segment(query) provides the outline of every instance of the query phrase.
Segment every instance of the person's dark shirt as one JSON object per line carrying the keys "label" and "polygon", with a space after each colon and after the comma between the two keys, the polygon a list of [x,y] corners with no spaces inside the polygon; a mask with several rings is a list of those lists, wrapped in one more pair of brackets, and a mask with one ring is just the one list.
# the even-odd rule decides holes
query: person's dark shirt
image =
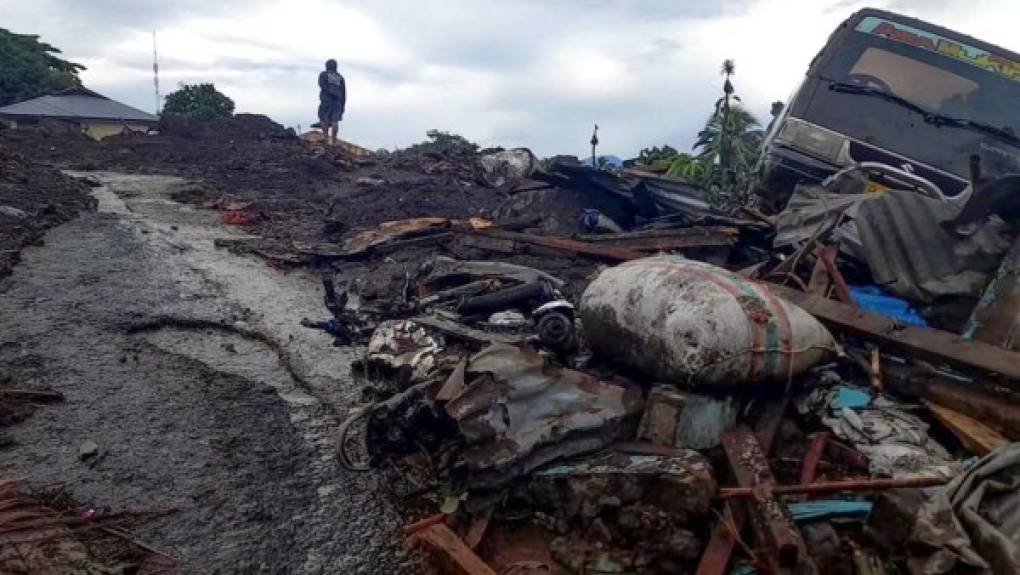
{"label": "person's dark shirt", "polygon": [[320,91],[320,101],[338,104],[342,110],[345,105],[346,95],[345,81],[342,75],[337,72],[327,70],[320,73],[318,80]]}

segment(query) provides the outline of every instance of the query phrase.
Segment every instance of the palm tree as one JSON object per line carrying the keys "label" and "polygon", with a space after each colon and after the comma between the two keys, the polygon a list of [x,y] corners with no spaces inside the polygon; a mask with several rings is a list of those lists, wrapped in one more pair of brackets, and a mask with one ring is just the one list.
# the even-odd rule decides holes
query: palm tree
{"label": "palm tree", "polygon": [[759,121],[742,106],[734,104],[730,106],[727,114],[713,114],[699,133],[694,148],[697,158],[706,168],[705,176],[714,179],[728,173],[746,175],[753,167],[757,159],[764,134]]}
{"label": "palm tree", "polygon": [[717,100],[714,112],[700,133],[694,147],[696,156],[705,168],[703,178],[706,184],[714,184],[726,190],[746,182],[755,163],[764,134],[758,121],[742,106],[732,101],[740,102],[731,80],[735,72],[735,62],[727,58],[722,64],[721,73],[725,78],[722,97]]}
{"label": "palm tree", "polygon": [[689,154],[684,153],[674,154],[672,158],[665,176],[671,178],[676,178],[691,181],[695,181],[702,180],[705,175],[705,164]]}

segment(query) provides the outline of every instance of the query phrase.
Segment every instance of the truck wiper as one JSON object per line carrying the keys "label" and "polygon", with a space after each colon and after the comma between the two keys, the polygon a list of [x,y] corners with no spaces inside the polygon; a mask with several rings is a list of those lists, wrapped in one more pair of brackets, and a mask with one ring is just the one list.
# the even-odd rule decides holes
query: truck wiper
{"label": "truck wiper", "polygon": [[950,126],[974,130],[992,135],[1016,145],[1020,146],[1020,138],[1009,128],[1001,128],[973,120],[962,118],[958,118],[932,113],[925,117],[925,122],[939,126]]}
{"label": "truck wiper", "polygon": [[938,126],[949,126],[976,131],[992,135],[1016,145],[1020,146],[1020,138],[1009,128],[1002,128],[970,119],[951,117],[933,112],[903,97],[878,88],[837,81],[832,81],[829,85],[829,89],[838,92],[864,95],[878,97],[897,104],[923,116],[926,123]]}
{"label": "truck wiper", "polygon": [[829,90],[840,92],[878,97],[898,104],[925,117],[933,113],[932,112],[909,100],[893,93],[878,88],[843,82],[834,81],[829,84]]}

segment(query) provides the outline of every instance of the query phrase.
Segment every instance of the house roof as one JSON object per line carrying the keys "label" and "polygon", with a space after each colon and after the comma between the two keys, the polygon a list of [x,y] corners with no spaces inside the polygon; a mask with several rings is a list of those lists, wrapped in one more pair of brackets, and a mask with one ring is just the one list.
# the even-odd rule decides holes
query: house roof
{"label": "house roof", "polygon": [[149,122],[155,123],[159,120],[156,116],[113,100],[85,88],[73,88],[65,91],[20,102],[0,108],[0,116],[13,116],[64,119],[80,119]]}

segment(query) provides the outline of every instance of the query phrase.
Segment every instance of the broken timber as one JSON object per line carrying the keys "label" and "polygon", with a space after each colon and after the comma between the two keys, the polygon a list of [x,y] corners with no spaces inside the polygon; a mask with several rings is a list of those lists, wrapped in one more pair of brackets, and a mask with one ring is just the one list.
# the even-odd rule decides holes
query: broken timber
{"label": "broken timber", "polygon": [[444,524],[438,523],[424,528],[412,535],[408,542],[411,547],[421,546],[427,549],[448,572],[460,575],[497,575],[494,571],[476,555],[460,537]]}
{"label": "broken timber", "polygon": [[985,455],[1000,446],[1009,442],[1005,437],[984,423],[967,415],[926,400],[925,404],[933,413],[961,442],[969,450],[980,456]]}
{"label": "broken timber", "polygon": [[746,428],[726,433],[720,437],[731,468],[739,486],[752,492],[752,501],[747,510],[762,554],[765,572],[778,573],[783,568],[793,568],[796,572],[804,574],[817,573],[817,568],[807,553],[806,546],[787,510],[773,498],[772,488],[775,484],[768,462],[755,434]]}
{"label": "broken timber", "polygon": [[963,371],[985,375],[996,374],[1014,387],[1020,387],[1020,353],[1011,351],[981,342],[968,340],[953,333],[917,326],[907,326],[886,317],[868,313],[844,304],[782,286],[772,284],[768,287],[777,295],[809,312],[831,329],[878,343],[882,350],[937,363],[944,363]]}
{"label": "broken timber", "polygon": [[739,231],[731,227],[694,227],[689,228],[651,230],[620,233],[592,234],[578,235],[577,239],[586,242],[640,251],[649,251],[653,252],[683,249],[718,248],[732,248]]}
{"label": "broken timber", "polygon": [[471,234],[498,239],[524,243],[543,247],[567,253],[592,257],[604,260],[621,262],[646,257],[647,254],[631,249],[595,244],[561,237],[541,236],[524,233],[493,229],[459,229],[458,232]]}
{"label": "broken timber", "polygon": [[[696,575],[724,575],[729,573],[730,558],[737,543],[738,538],[747,521],[747,513],[746,506],[726,503],[723,507],[726,519],[720,519],[713,528],[712,534],[699,562]],[[783,416],[787,408],[789,399],[785,398],[782,402],[768,402],[759,421],[759,429],[755,432],[759,445],[766,455],[770,451]]]}

